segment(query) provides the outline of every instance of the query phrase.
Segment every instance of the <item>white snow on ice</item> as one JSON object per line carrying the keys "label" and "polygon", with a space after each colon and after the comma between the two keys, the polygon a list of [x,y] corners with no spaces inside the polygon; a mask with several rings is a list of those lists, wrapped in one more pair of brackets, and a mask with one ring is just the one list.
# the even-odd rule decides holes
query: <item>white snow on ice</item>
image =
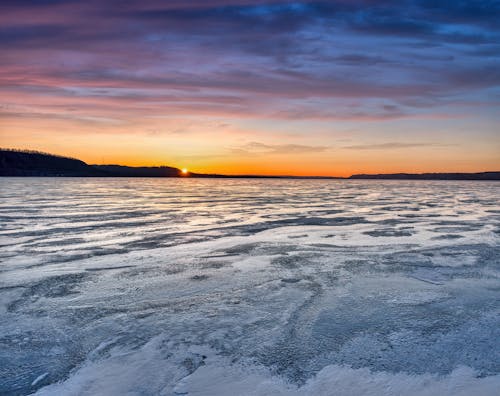
{"label": "white snow on ice", "polygon": [[0,394],[88,395],[495,395],[500,387],[499,265],[500,261],[500,183],[493,182],[141,179],[4,178],[0,179]]}

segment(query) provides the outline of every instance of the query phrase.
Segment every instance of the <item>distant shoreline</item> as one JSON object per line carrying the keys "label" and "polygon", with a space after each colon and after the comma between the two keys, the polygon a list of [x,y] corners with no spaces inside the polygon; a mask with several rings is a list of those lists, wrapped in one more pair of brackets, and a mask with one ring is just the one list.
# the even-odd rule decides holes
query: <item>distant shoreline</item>
{"label": "distant shoreline", "polygon": [[7,177],[109,177],[144,178],[162,178],[169,177],[188,178],[265,179],[289,179],[330,180],[463,180],[478,181],[483,180],[500,181],[500,171],[468,173],[423,173],[419,174],[407,173],[375,174],[357,174],[346,177],[324,176],[266,175],[228,175],[218,174],[184,173],[178,168],[166,166],[154,167],[134,167],[118,165],[90,165],[78,159],[54,155],[35,151],[0,149],[0,176]]}

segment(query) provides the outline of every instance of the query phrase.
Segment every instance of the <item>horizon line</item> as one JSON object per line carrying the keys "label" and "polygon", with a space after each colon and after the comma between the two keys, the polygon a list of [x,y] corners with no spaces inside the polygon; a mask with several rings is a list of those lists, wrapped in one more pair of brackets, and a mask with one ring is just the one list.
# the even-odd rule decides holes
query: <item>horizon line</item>
{"label": "horizon line", "polygon": [[[374,179],[381,179],[386,176],[400,177],[401,181],[405,176],[409,176],[416,180],[415,177],[431,176],[460,175],[471,175],[500,174],[500,171],[485,170],[477,172],[438,172],[440,171],[414,173],[408,172],[370,173],[355,173],[348,176],[318,175],[304,175],[282,174],[273,175],[261,174],[242,174],[202,173],[191,171],[185,168],[178,168],[174,166],[166,165],[143,165],[135,166],[115,164],[110,163],[104,164],[90,164],[78,158],[65,155],[55,154],[38,150],[0,147],[0,151],[14,152],[28,154],[36,154],[81,162],[87,166],[93,167],[108,166],[114,166],[133,169],[142,168],[150,169],[155,168],[167,168],[174,169],[179,172],[178,177],[185,178],[191,178],[202,177],[207,178],[211,177],[216,178],[279,178],[302,179]],[[174,176],[142,176],[145,177],[176,177]],[[120,176],[123,177],[137,177],[135,176]]]}

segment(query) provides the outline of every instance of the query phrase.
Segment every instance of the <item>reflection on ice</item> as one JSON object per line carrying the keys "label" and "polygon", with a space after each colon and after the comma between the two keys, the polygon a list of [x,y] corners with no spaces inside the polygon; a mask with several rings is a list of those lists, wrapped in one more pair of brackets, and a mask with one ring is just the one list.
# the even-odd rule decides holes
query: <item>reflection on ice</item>
{"label": "reflection on ice", "polygon": [[448,182],[269,180],[5,179],[0,180],[1,261],[0,274],[0,393],[13,394],[151,394],[176,395],[238,394],[321,395],[335,389],[339,395],[419,394],[493,394],[500,385],[499,275],[500,183]]}

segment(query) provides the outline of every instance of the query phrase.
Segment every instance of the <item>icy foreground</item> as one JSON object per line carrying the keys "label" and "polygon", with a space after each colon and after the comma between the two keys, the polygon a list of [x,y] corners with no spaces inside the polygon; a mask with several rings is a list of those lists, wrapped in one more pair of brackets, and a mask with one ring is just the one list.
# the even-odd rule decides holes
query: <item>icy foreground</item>
{"label": "icy foreground", "polygon": [[496,395],[500,386],[500,205],[500,182],[431,182],[373,181],[135,179],[0,179],[0,395],[267,395]]}

